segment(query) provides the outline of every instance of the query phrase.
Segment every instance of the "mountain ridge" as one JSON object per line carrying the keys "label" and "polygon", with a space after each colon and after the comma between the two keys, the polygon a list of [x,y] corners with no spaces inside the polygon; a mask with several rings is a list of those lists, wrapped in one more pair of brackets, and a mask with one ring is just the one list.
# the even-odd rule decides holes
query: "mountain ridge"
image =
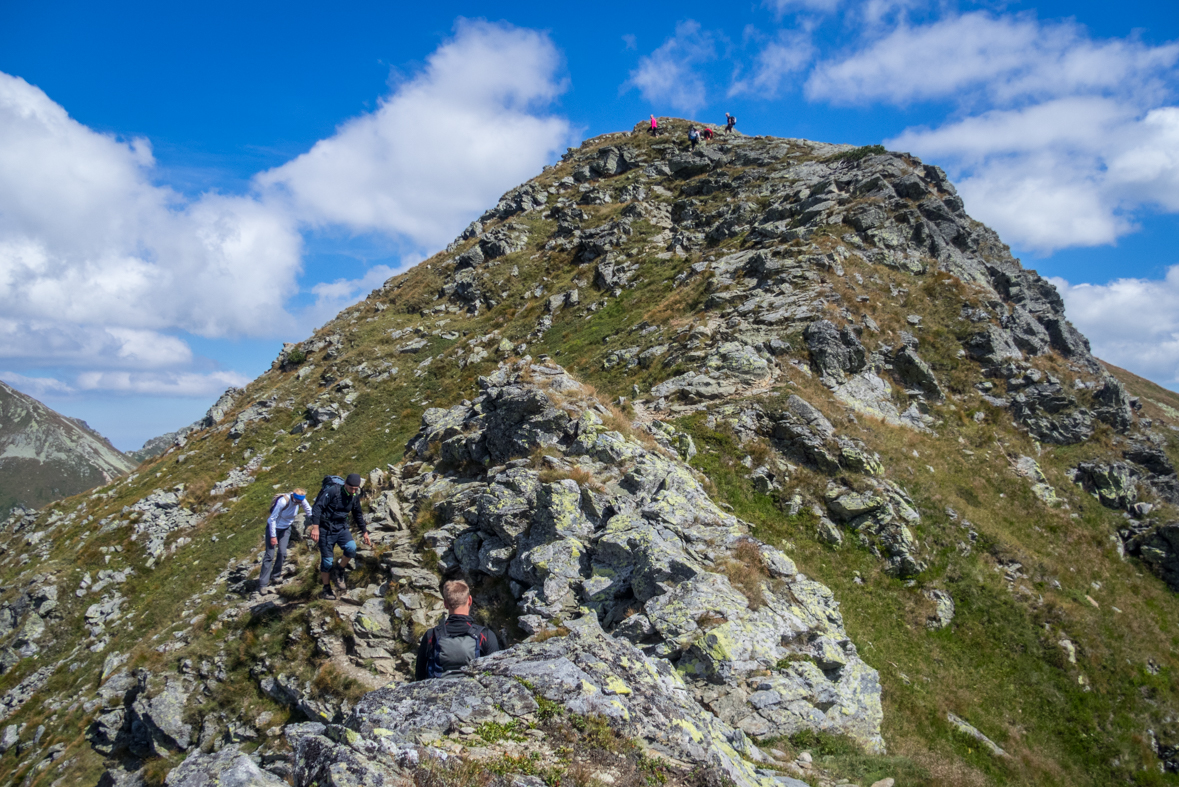
{"label": "mountain ridge", "polygon": [[53,501],[109,482],[134,468],[134,462],[115,448],[84,421],[59,414],[38,401],[0,382],[0,517],[6,518],[13,507],[36,508]]}
{"label": "mountain ridge", "polygon": [[[1173,542],[1179,397],[1096,361],[1049,282],[1020,266],[993,232],[969,218],[946,175],[907,154],[737,134],[691,150],[682,141],[687,121],[660,119],[670,136],[651,139],[639,128],[590,140],[500,200],[443,252],[399,275],[280,356],[267,371],[128,479],[4,524],[21,548],[0,556],[5,588],[0,689],[14,749],[1,763],[15,778],[97,780],[180,784],[233,769],[302,784],[355,778],[534,784],[660,778],[672,783],[870,783],[890,775],[907,784],[1173,783],[1176,759]],[[274,491],[345,470],[364,472],[375,539],[339,604],[315,601],[314,554],[301,544],[292,550],[292,574],[276,600],[250,598],[261,515]],[[450,572],[469,577],[484,617],[512,647],[463,671],[468,705],[449,705],[444,684],[408,684],[416,639],[439,615],[438,578]],[[874,690],[847,693],[851,674],[877,675],[879,748],[836,723]],[[660,677],[635,692],[634,663]],[[556,682],[540,681],[535,666],[560,664]],[[439,713],[413,710],[431,695]]]}

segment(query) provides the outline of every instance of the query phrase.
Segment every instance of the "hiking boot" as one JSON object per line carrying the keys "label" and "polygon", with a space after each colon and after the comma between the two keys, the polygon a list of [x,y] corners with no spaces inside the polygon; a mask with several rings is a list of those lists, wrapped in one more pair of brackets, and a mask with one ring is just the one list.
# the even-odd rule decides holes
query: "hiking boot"
{"label": "hiking boot", "polygon": [[331,600],[337,600],[337,597],[333,591],[330,585],[324,585],[319,597],[322,599]]}
{"label": "hiking boot", "polygon": [[336,566],[332,574],[332,578],[336,588],[337,589],[342,592],[346,591],[347,587],[345,579],[345,569]]}

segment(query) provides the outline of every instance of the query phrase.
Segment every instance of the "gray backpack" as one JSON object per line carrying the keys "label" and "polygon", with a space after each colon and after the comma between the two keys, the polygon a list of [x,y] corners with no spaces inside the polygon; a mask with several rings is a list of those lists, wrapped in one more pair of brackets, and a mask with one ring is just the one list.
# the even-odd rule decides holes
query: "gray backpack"
{"label": "gray backpack", "polygon": [[450,636],[446,631],[445,620],[429,632],[427,646],[427,673],[429,678],[437,678],[448,672],[459,669],[480,656],[487,643],[486,629],[482,626],[472,623],[465,634],[458,636]]}

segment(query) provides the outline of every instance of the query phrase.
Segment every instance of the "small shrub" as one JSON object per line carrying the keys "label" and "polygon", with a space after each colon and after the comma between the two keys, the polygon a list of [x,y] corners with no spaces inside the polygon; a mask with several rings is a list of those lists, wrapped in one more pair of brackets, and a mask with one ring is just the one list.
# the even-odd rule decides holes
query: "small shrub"
{"label": "small shrub", "polygon": [[791,653],[779,660],[775,665],[775,669],[782,670],[788,669],[792,664],[802,662],[810,661],[810,658],[804,654],[798,653]]}
{"label": "small shrub", "polygon": [[845,151],[834,154],[824,159],[825,162],[849,161],[859,161],[871,155],[881,155],[887,152],[885,148],[879,144],[864,146],[849,151]]}
{"label": "small shrub", "polygon": [[289,352],[284,359],[284,365],[296,366],[302,364],[307,358],[307,354],[302,349],[296,348]]}
{"label": "small shrub", "polygon": [[490,721],[480,724],[476,730],[478,736],[488,743],[495,743],[502,740],[523,741],[525,737],[516,720],[505,723],[494,722]]}

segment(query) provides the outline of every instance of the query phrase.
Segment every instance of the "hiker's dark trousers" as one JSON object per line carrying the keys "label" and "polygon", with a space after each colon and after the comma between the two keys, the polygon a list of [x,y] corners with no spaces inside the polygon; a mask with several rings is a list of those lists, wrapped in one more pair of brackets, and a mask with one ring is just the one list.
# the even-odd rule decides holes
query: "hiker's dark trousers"
{"label": "hiker's dark trousers", "polygon": [[291,528],[276,530],[277,545],[271,545],[268,533],[264,527],[264,539],[265,549],[258,586],[259,592],[269,585],[272,575],[281,579],[281,574],[287,552]]}

